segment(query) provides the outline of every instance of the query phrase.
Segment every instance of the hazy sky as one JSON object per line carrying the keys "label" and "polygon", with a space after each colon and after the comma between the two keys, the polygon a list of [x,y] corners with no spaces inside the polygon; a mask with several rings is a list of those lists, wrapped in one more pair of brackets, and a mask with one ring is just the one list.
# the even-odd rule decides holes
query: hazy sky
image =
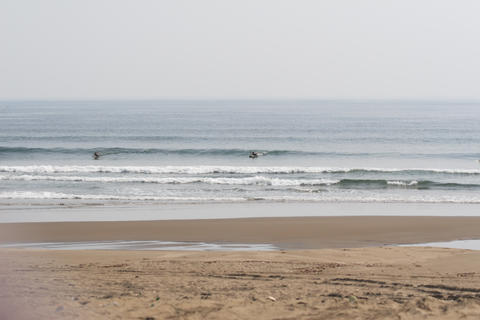
{"label": "hazy sky", "polygon": [[130,0],[0,0],[0,99],[65,98],[392,98],[445,98],[480,99],[480,1],[476,0],[311,0],[170,0]]}

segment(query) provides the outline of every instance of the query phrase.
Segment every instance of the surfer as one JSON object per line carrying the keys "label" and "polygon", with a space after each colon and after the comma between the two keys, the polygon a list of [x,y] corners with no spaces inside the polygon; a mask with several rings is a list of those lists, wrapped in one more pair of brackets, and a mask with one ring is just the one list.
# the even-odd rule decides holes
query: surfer
{"label": "surfer", "polygon": [[249,158],[252,158],[253,159],[258,157],[258,153],[253,151],[252,151],[249,156]]}
{"label": "surfer", "polygon": [[98,160],[100,158],[101,154],[98,152],[94,152],[93,156],[94,160]]}

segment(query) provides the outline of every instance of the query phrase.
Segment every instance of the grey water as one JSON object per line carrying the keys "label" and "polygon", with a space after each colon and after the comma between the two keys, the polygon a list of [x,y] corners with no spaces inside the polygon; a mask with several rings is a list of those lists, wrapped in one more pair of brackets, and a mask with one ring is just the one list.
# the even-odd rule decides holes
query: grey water
{"label": "grey water", "polygon": [[[41,204],[46,205],[82,204],[86,202],[117,204],[270,202],[377,203],[449,203],[480,204],[480,102],[432,101],[192,101],[159,101],[0,101],[0,206]],[[261,153],[257,159],[248,158],[251,151]],[[99,153],[98,160],[93,157],[94,151]]]}
{"label": "grey water", "polygon": [[12,243],[0,244],[0,248],[18,248],[41,249],[64,250],[131,250],[154,251],[162,250],[189,251],[270,251],[279,250],[279,248],[270,244],[250,244],[228,243],[183,242],[166,241],[148,240],[142,241],[122,240],[114,241],[93,241],[71,242],[47,242],[25,243]]}
{"label": "grey water", "polygon": [[435,242],[416,244],[400,245],[402,246],[406,246],[406,247],[410,246],[429,247],[435,247],[444,248],[457,249],[476,250],[480,250],[480,240],[476,239],[474,240],[458,240],[443,242]]}

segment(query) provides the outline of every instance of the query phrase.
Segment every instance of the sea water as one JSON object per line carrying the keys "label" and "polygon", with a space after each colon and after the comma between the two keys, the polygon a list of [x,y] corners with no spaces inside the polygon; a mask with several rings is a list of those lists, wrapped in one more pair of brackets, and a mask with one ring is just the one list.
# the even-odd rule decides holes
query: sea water
{"label": "sea water", "polygon": [[[0,101],[0,206],[50,205],[54,206],[92,203],[148,205],[180,203],[250,203],[254,202],[363,203],[480,204],[480,102],[419,101],[173,101]],[[259,158],[248,158],[251,151],[260,152]],[[100,154],[98,160],[93,157],[94,151]]]}

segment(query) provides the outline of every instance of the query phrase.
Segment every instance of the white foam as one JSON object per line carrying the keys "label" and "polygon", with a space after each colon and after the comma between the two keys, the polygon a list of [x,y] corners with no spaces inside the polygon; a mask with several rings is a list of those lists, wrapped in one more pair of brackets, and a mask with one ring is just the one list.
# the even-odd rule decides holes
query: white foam
{"label": "white foam", "polygon": [[160,178],[154,177],[93,177],[71,176],[57,176],[35,175],[13,175],[5,176],[0,176],[0,180],[31,181],[60,181],[83,182],[88,182],[133,183],[145,183],[168,184],[182,184],[201,183],[227,185],[260,185],[283,186],[316,185],[328,185],[338,183],[340,180],[318,179],[308,179],[300,180],[272,178],[263,176],[258,176],[242,178],[222,178],[200,177],[164,177]]}
{"label": "white foam", "polygon": [[245,201],[245,198],[227,197],[222,198],[208,197],[164,197],[145,195],[128,196],[112,195],[82,194],[70,194],[54,192],[49,192],[45,191],[41,192],[21,191],[14,191],[12,192],[4,192],[0,193],[0,199],[27,199],[46,200],[50,199],[55,200],[110,200],[117,201],[115,200],[124,201],[156,201],[173,202],[177,201],[186,202],[203,202],[214,201],[232,202]]}
{"label": "white foam", "polygon": [[450,174],[480,174],[480,169],[449,169],[427,168],[370,168],[372,167],[358,168],[324,167],[264,167],[242,166],[81,166],[77,165],[69,166],[35,165],[31,166],[0,166],[0,172],[19,173],[47,174],[52,173],[133,173],[143,174],[200,174],[223,173],[255,174],[266,173],[274,174],[309,173],[347,173],[353,171],[382,172],[400,172],[409,171],[430,172]]}
{"label": "white foam", "polygon": [[387,181],[387,184],[391,185],[406,186],[410,186],[417,185],[418,183],[418,181],[414,181],[416,180],[412,181]]}
{"label": "white foam", "polygon": [[450,195],[426,195],[372,194],[359,192],[327,193],[329,192],[310,194],[312,195],[307,197],[297,196],[267,196],[245,197],[180,197],[145,195],[135,195],[131,196],[113,195],[81,194],[71,194],[52,192],[13,191],[0,193],[0,199],[15,199],[58,200],[62,199],[69,200],[101,200],[124,201],[185,202],[235,202],[256,201],[261,200],[275,202],[343,202],[374,203],[384,202],[387,203],[458,203],[473,204],[480,203],[480,196]]}

